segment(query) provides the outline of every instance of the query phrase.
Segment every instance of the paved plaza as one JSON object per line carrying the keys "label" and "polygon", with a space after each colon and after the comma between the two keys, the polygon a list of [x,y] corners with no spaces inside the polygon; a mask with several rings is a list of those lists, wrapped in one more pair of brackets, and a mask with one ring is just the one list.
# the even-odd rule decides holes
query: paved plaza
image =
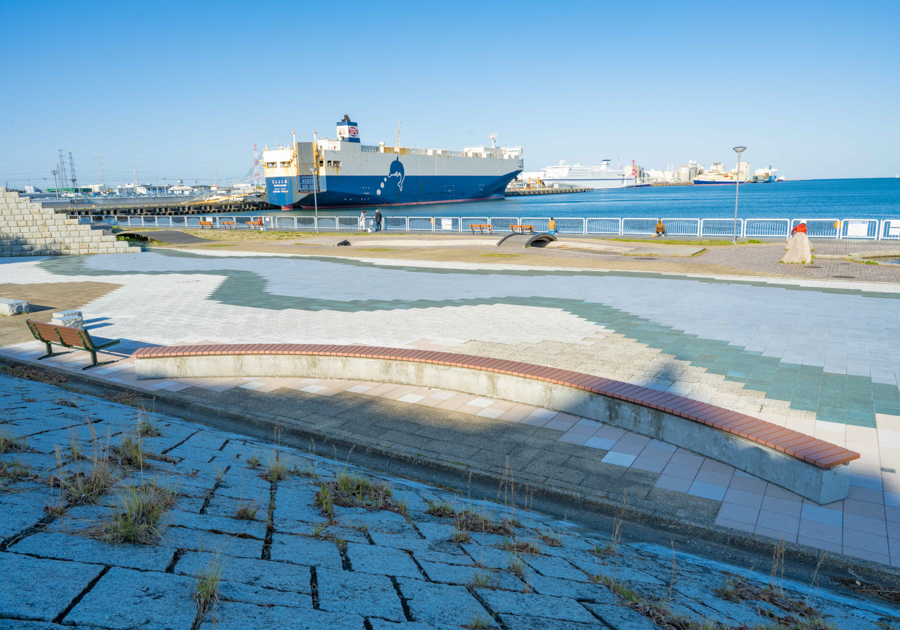
{"label": "paved plaza", "polygon": [[[896,627],[900,613],[889,604],[863,599],[823,577],[808,583],[782,577],[777,567],[734,567],[654,544],[626,544],[612,531],[589,530],[570,520],[554,519],[520,506],[528,499],[508,492],[499,501],[481,500],[284,447],[201,426],[48,385],[0,375],[0,429],[18,445],[0,456],[5,472],[0,502],[0,628],[30,630],[72,627],[113,630],[140,628],[155,630],[272,628],[410,630],[497,627],[509,629],[651,630],[659,620],[716,624],[723,628],[803,623],[849,630]],[[139,493],[158,487],[172,494],[171,502],[143,545],[108,542],[104,535],[126,507],[129,488]],[[88,501],[45,481],[94,474],[98,454],[113,453],[108,492]],[[339,494],[343,484],[378,487],[378,497],[362,508],[363,493]],[[121,456],[126,440],[140,440],[144,460],[139,466]],[[322,501],[326,488],[335,493],[335,504]]]}
{"label": "paved plaza", "polygon": [[[541,427],[551,441],[579,447],[578,455],[647,475],[647,492],[660,488],[713,502],[716,526],[900,567],[900,316],[900,284],[597,270],[313,256],[156,250],[137,254],[16,261],[3,264],[4,280],[20,284],[106,282],[121,286],[81,307],[93,335],[126,340],[122,353],[142,345],[217,342],[349,343],[448,350],[564,368],[665,390],[764,419],[860,452],[862,459],[853,462],[850,498],[821,507],[734,469],[667,445],[564,414],[454,392],[368,383],[290,379],[186,379],[162,382],[136,382],[129,359],[91,373],[97,377],[151,391],[274,392],[284,388],[324,397],[336,393],[383,398],[413,407],[430,407],[484,419]],[[1,352],[30,361],[40,355],[40,345],[25,343]],[[74,366],[82,357],[69,355],[56,361],[57,366]]]}

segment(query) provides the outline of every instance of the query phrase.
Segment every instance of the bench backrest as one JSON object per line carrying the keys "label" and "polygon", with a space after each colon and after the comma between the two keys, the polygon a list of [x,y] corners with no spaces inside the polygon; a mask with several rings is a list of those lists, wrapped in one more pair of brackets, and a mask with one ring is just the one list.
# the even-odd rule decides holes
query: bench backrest
{"label": "bench backrest", "polygon": [[36,338],[43,341],[81,348],[90,349],[93,345],[89,333],[80,329],[27,320],[27,324]]}
{"label": "bench backrest", "polygon": [[202,220],[198,223],[202,226],[212,226],[214,222],[210,221],[204,221]]}

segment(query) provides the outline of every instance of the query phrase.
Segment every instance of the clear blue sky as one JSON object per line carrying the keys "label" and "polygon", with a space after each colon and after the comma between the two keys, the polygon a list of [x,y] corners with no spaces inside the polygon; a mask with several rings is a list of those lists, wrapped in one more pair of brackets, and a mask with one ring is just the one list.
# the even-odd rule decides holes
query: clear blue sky
{"label": "clear blue sky", "polygon": [[752,168],[771,164],[791,178],[893,176],[899,172],[900,118],[900,2],[737,2],[733,3],[623,2],[266,2],[239,3],[215,2],[1,2],[0,22],[6,24],[0,44],[0,182],[43,184],[61,149],[73,152],[80,183],[97,182],[96,154],[101,155],[106,183],[131,182],[133,161],[140,181],[212,180],[216,162],[220,180],[240,178],[252,167],[252,144],[288,143],[292,129],[302,138],[334,135],[334,123],[347,113],[359,124],[363,143],[395,142],[397,122],[402,121],[403,145],[455,149],[488,142],[488,133],[497,132],[500,145],[522,145],[528,171],[564,160],[586,164],[609,158],[658,168],[691,160],[735,162],[731,147],[743,143]]}

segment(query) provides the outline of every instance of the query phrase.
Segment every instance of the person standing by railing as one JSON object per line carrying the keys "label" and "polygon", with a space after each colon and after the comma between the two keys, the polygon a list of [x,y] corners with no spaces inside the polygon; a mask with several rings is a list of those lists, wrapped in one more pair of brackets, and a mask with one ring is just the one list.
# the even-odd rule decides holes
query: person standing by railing
{"label": "person standing by railing", "polygon": [[548,225],[548,233],[551,235],[555,235],[555,234],[557,230],[557,225],[555,220],[552,216],[549,220]]}
{"label": "person standing by railing", "polygon": [[381,230],[381,226],[383,218],[382,214],[380,213],[380,209],[376,209],[376,212],[374,218],[374,231],[377,232]]}
{"label": "person standing by railing", "polygon": [[358,224],[358,228],[361,232],[366,230],[366,221],[367,219],[365,210],[363,210],[359,218]]}

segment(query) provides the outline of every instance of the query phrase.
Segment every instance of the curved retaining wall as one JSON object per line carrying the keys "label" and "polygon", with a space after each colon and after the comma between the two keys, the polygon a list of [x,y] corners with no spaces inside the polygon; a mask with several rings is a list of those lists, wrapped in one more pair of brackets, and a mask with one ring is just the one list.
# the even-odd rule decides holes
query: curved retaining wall
{"label": "curved retaining wall", "polygon": [[[517,402],[577,415],[667,442],[727,464],[783,487],[820,504],[846,499],[849,489],[849,465],[842,463],[828,467],[813,464],[742,436],[624,398],[617,398],[553,381],[487,370],[486,366],[501,360],[465,357],[485,361],[485,367],[465,367],[443,363],[418,362],[414,359],[312,354],[273,354],[256,345],[247,345],[242,353],[215,353],[206,346],[184,346],[177,348],[191,353],[181,355],[172,348],[141,348],[135,354],[138,379],[252,377],[295,377],[373,381],[445,389]],[[828,451],[839,448],[814,439]],[[842,449],[850,460],[858,458],[858,454]],[[593,377],[599,380],[629,388],[637,387]],[[399,354],[415,352],[399,349],[389,349]],[[273,351],[286,345],[267,344]],[[308,346],[312,349],[324,349],[328,346]],[[347,349],[363,350],[349,345]],[[770,425],[781,431],[785,428]]]}

